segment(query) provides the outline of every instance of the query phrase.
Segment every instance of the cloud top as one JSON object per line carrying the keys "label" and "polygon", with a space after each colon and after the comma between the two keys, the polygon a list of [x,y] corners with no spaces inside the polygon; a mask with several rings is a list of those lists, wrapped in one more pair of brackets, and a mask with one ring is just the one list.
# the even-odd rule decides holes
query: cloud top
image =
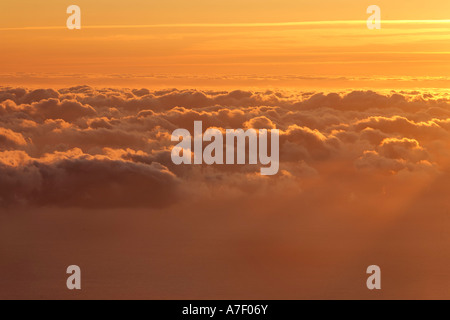
{"label": "cloud top", "polygon": [[[450,102],[446,94],[427,92],[393,92],[385,94],[368,91],[353,91],[332,93],[276,91],[224,91],[124,89],[80,86],[55,90],[0,87],[0,206],[18,205],[104,208],[109,207],[163,207],[185,196],[203,198],[206,192],[219,194],[224,197],[262,192],[300,193],[306,195],[315,188],[331,193],[329,186],[343,180],[352,194],[373,181],[382,188],[390,179],[414,181],[418,176],[443,174],[449,158]],[[259,168],[250,165],[238,166],[174,166],[170,160],[171,132],[179,127],[192,131],[195,120],[203,120],[203,126],[224,129],[248,128],[280,130],[280,174],[271,178],[257,176]]]}

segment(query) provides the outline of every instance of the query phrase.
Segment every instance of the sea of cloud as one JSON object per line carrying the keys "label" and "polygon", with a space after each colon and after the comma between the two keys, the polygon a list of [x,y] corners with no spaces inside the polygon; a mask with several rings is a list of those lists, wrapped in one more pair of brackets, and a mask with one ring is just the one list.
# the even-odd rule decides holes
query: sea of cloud
{"label": "sea of cloud", "polygon": [[[15,87],[0,87],[0,206],[43,206],[96,208],[139,207],[161,208],[186,199],[193,199],[245,197],[250,194],[304,197],[328,197],[350,201],[369,201],[373,195],[403,194],[407,185],[423,186],[448,175],[447,166],[450,155],[450,98],[445,94],[417,91],[381,93],[370,91],[315,92],[271,91],[209,91],[168,89],[164,90],[101,88],[79,86],[62,89],[30,89]],[[273,129],[280,129],[280,173],[273,177],[260,176],[258,166],[177,166],[172,163],[170,153],[174,143],[170,141],[172,131],[178,128],[192,129],[195,120],[203,121],[203,127]]]}

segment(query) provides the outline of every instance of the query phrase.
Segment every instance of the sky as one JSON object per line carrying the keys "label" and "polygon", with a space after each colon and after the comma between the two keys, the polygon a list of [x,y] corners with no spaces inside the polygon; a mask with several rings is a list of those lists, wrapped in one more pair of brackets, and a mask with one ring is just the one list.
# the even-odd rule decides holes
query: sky
{"label": "sky", "polygon": [[[381,9],[381,30],[369,30],[366,25],[368,1],[355,0],[199,1],[98,0],[56,1],[17,0],[0,2],[0,235],[0,299],[12,299],[296,299],[448,299],[450,252],[448,185],[450,177],[450,113],[449,68],[450,2],[441,0],[377,1]],[[262,177],[259,165],[175,165],[171,159],[172,131],[183,128],[192,132],[194,121],[202,121],[204,129],[279,129],[280,159],[278,175]],[[66,287],[66,267],[76,264],[82,268],[82,291],[69,291]],[[66,8],[74,3],[81,7],[82,30],[66,30]],[[382,291],[368,291],[366,268],[374,264],[382,269]]]}
{"label": "sky", "polygon": [[[429,1],[379,1],[383,22],[381,30],[370,30],[366,27],[367,9],[371,2],[354,0],[328,1],[231,1],[126,1],[78,1],[82,14],[82,31],[69,31],[65,27],[67,17],[66,8],[73,2],[65,1],[19,1],[0,3],[0,35],[4,49],[0,54],[1,68],[5,78],[12,82],[63,84],[107,83],[117,85],[143,86],[147,84],[165,86],[174,83],[183,86],[225,86],[238,88],[244,86],[298,86],[319,88],[350,87],[447,87],[448,68],[450,19],[445,15],[450,9],[448,1],[435,0]],[[299,22],[315,22],[311,24],[282,25]],[[161,75],[169,76],[171,81],[161,80]]]}

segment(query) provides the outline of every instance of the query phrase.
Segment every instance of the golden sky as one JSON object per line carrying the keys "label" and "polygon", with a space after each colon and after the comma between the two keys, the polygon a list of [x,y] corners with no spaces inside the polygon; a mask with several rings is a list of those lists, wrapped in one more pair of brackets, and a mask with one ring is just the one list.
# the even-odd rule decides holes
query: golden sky
{"label": "golden sky", "polygon": [[[318,86],[343,83],[347,86],[379,86],[392,87],[390,82],[402,78],[396,85],[410,87],[419,86],[446,87],[449,74],[450,32],[450,4],[447,0],[377,1],[382,11],[382,30],[370,30],[366,27],[367,7],[374,2],[355,0],[326,0],[313,2],[301,0],[237,1],[174,0],[162,1],[133,0],[125,1],[70,1],[48,0],[44,1],[18,0],[0,3],[0,37],[3,46],[0,54],[1,68],[5,81],[30,77],[36,80],[49,79],[56,74],[82,78],[88,82],[99,77],[111,78],[119,84],[124,81],[156,81],[154,75],[183,75],[193,78],[190,83],[228,81],[231,75],[255,85],[268,83],[286,85],[299,83]],[[70,31],[66,29],[66,7],[76,3],[82,10],[82,31]],[[71,81],[59,78],[59,82]]]}

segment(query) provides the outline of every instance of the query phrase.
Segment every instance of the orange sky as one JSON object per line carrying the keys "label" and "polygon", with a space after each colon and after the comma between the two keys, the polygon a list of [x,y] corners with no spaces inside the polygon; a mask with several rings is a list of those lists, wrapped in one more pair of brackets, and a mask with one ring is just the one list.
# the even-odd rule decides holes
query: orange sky
{"label": "orange sky", "polygon": [[[238,1],[172,0],[159,2],[142,0],[116,1],[70,1],[48,0],[44,1],[18,0],[0,3],[0,37],[2,44],[0,68],[5,85],[28,82],[62,84],[77,82],[100,84],[158,84],[166,86],[187,82],[191,85],[234,83],[238,85],[276,85],[285,86],[302,85],[322,87],[330,86],[361,87],[447,87],[450,74],[449,60],[450,46],[450,21],[438,22],[450,18],[450,2],[444,0],[414,1],[376,1],[382,10],[382,30],[368,30],[365,23],[368,16],[365,9],[374,2],[355,0],[326,0],[314,2],[301,0]],[[80,5],[82,12],[82,31],[70,31],[65,28],[66,8],[72,4]],[[278,25],[282,22],[324,21],[316,24]],[[173,79],[172,75],[183,75],[183,80]],[[154,75],[171,75],[169,80]],[[346,21],[349,23],[333,23],[333,21]]]}

